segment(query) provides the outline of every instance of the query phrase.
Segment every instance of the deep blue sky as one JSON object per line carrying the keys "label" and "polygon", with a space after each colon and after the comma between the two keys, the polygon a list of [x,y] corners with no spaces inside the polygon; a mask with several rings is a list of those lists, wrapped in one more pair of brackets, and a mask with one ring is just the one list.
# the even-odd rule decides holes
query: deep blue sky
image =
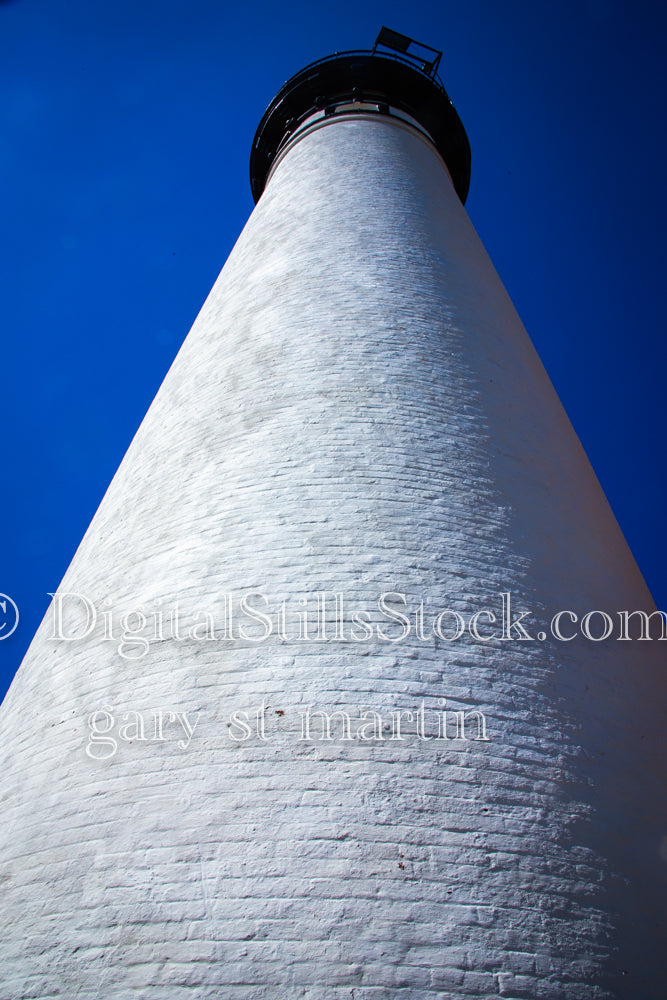
{"label": "deep blue sky", "polygon": [[0,592],[13,596],[23,616],[15,635],[0,644],[0,696],[8,684],[141,420],[252,208],[248,179],[249,147],[262,112],[284,80],[309,62],[334,51],[370,47],[382,23],[445,51],[440,73],[467,130],[474,155],[469,211],[566,407],[659,607],[667,608],[667,540],[662,521],[666,461],[663,392],[667,355],[664,332],[666,197],[664,6],[615,0],[412,2],[235,3],[207,0],[7,0],[0,2],[1,341],[2,426]]}

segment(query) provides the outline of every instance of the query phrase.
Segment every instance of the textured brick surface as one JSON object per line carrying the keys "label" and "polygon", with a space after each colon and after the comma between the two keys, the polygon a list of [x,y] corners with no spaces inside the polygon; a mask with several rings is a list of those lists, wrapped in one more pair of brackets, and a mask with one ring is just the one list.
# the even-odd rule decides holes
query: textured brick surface
{"label": "textured brick surface", "polygon": [[[123,659],[100,627],[80,642],[53,641],[48,614],[1,709],[0,995],[8,1000],[52,997],[226,1000],[431,1000],[435,998],[662,999],[659,956],[664,877],[660,739],[664,724],[664,655],[658,642],[439,639],[366,642],[220,639],[224,595],[263,591],[275,607],[321,591],[344,593],[348,613],[363,608],[378,622],[377,599],[385,591],[405,593],[410,608],[500,611],[499,593],[510,592],[516,611],[532,611],[532,634],[557,610],[651,608],[649,596],[575,435],[435,152],[414,133],[385,120],[336,121],[300,140],[278,166],[133,442],[61,586],[115,610],[174,606],[216,615],[217,639],[163,638],[141,658]],[[298,740],[305,706],[332,711],[439,709],[443,697],[452,711],[480,709],[487,717],[489,741],[423,740],[408,722],[405,740]],[[88,715],[108,704],[114,712],[172,710],[199,719],[189,747],[177,747],[184,732],[168,721],[164,741],[122,742],[108,761],[87,757]],[[231,740],[230,713],[255,710],[265,701],[265,739]]]}

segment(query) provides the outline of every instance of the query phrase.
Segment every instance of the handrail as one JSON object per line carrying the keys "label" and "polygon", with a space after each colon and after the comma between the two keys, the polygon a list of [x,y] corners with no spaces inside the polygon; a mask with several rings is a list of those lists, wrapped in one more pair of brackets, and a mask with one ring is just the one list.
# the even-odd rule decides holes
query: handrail
{"label": "handrail", "polygon": [[313,69],[323,64],[342,57],[359,56],[371,56],[375,58],[390,59],[407,65],[433,83],[446,95],[446,89],[437,71],[434,75],[427,74],[413,57],[406,57],[396,53],[384,51],[379,52],[375,49],[365,49],[361,50],[347,50],[340,52],[336,52],[321,58],[309,64],[284,83],[296,81]]}

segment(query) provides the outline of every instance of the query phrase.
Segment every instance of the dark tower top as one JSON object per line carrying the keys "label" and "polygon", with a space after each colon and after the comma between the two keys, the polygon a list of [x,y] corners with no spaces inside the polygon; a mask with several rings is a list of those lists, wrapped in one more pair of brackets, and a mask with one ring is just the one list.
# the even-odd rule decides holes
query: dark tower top
{"label": "dark tower top", "polygon": [[[470,148],[466,132],[437,74],[441,53],[383,27],[372,50],[337,53],[310,64],[286,82],[268,107],[260,122],[253,142],[250,164],[250,178],[253,197],[256,203],[262,194],[270,170],[276,157],[305,119],[318,112],[332,117],[339,113],[355,113],[351,105],[363,104],[359,111],[390,115],[393,109],[410,115],[425,130],[445,162],[460,200],[465,203],[470,181]],[[393,49],[391,53],[378,51],[378,46]],[[420,49],[420,54],[408,51],[413,47]],[[425,51],[436,58],[424,58]]]}

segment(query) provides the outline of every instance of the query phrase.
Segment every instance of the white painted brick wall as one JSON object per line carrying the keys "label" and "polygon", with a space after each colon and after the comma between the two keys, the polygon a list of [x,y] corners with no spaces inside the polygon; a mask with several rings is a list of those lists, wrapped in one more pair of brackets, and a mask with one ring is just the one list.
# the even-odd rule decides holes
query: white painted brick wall
{"label": "white painted brick wall", "polygon": [[[663,806],[664,658],[658,642],[421,641],[413,635],[399,643],[163,640],[139,660],[124,660],[101,633],[72,643],[52,641],[48,614],[1,709],[0,996],[9,1000],[66,997],[107,1000],[292,1000],[432,1000],[436,997],[663,1000],[660,955],[666,867],[658,852],[666,826]],[[60,588],[123,609],[174,605],[221,614],[221,594],[262,590],[276,603],[321,591],[345,593],[348,608],[372,608],[382,592],[396,590],[434,610],[498,608],[501,591],[545,621],[556,610],[652,608],[651,599],[555,393],[434,151],[414,133],[383,120],[336,121],[302,139],[280,163],[137,434]],[[444,696],[452,709],[475,708],[487,714],[489,742],[403,741],[299,742],[299,713],[308,703],[329,711],[437,707]],[[93,761],[85,754],[88,715],[105,705],[122,712],[172,708],[201,716],[191,744],[123,742],[111,760]],[[256,708],[266,698],[266,739],[229,740],[230,712]]]}

